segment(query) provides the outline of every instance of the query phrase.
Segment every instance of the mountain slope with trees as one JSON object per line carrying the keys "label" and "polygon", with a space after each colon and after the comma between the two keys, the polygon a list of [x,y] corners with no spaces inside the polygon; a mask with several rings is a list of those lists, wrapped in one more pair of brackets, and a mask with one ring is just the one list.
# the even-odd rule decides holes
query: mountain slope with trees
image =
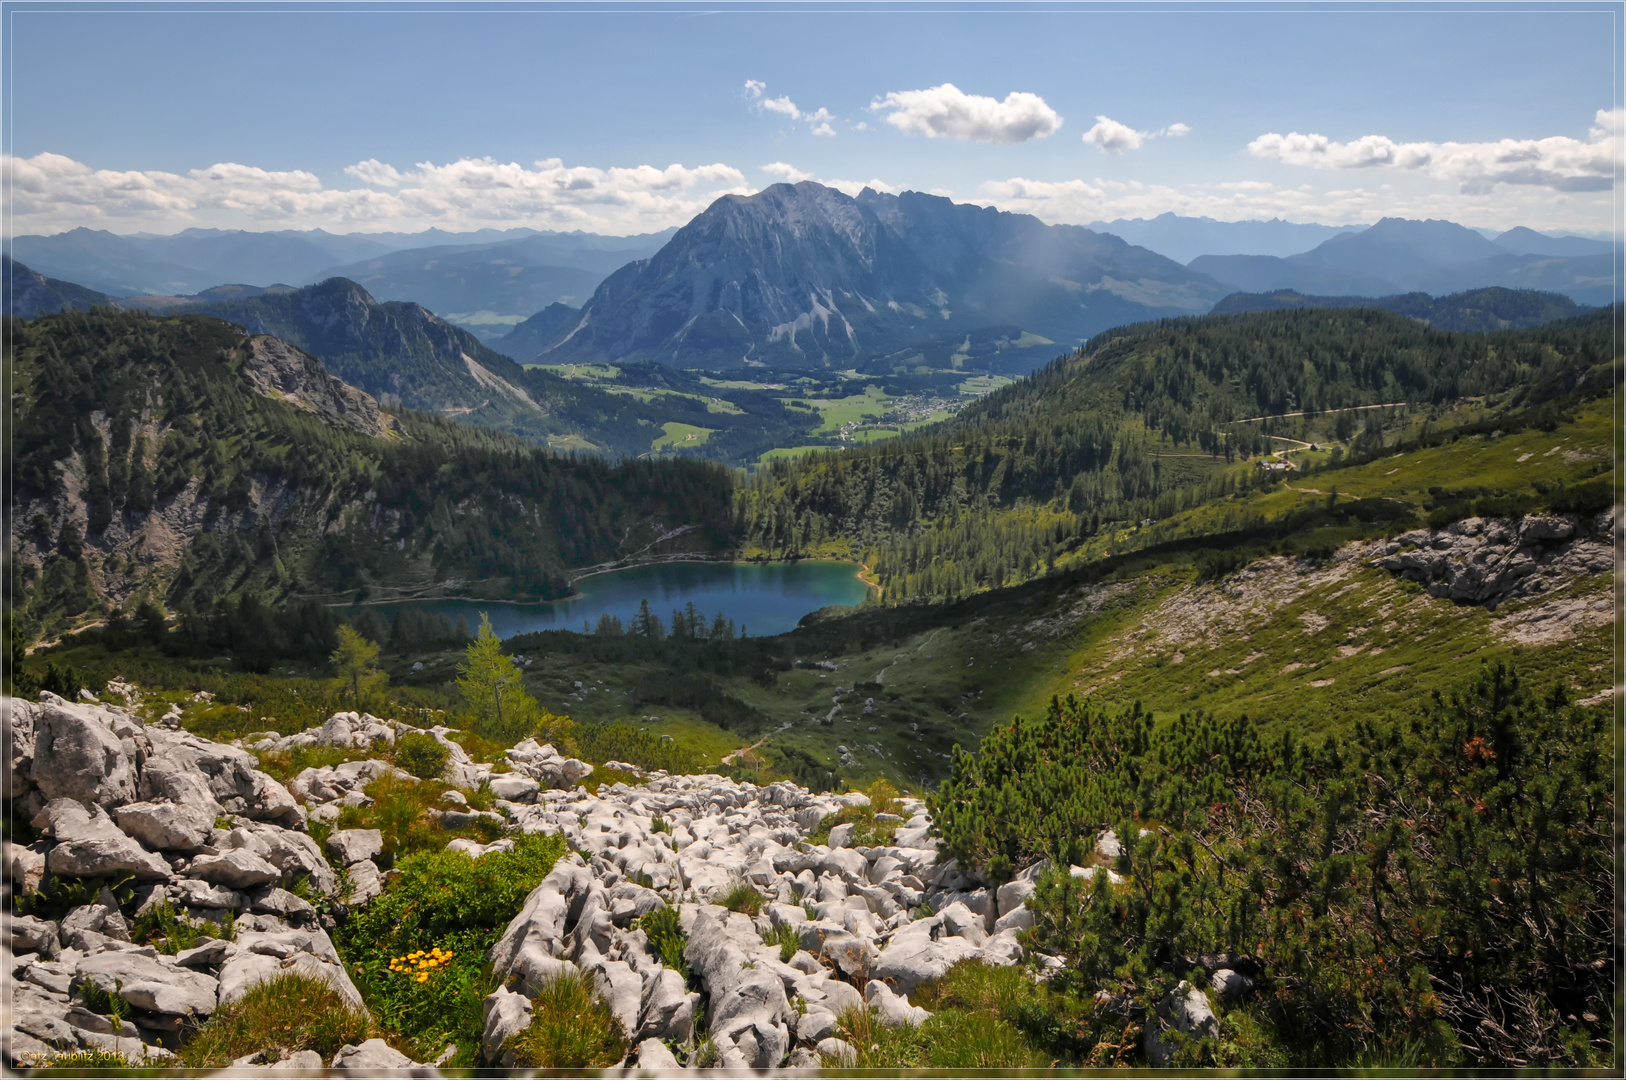
{"label": "mountain slope with trees", "polygon": [[602,459],[563,457],[507,435],[410,412],[380,414],[376,401],[326,375],[319,363],[268,337],[252,337],[228,322],[201,316],[160,317],[100,309],[11,323],[6,368],[13,395],[13,470],[9,525],[14,607],[32,633],[45,633],[95,616],[103,607],[155,601],[172,608],[251,593],[274,599],[429,593],[540,599],[566,593],[566,570],[619,557],[675,533],[665,550],[709,550],[729,543],[731,478],[717,466],[668,459],[612,465]]}
{"label": "mountain slope with trees", "polygon": [[1287,311],[1146,323],[1110,331],[1030,378],[994,392],[949,421],[919,434],[837,454],[815,454],[763,468],[741,497],[742,532],[761,550],[783,555],[839,547],[872,563],[890,600],[958,595],[1035,576],[1090,538],[1123,523],[1153,524],[1182,510],[1279,481],[1280,473],[1235,464],[1318,438],[1341,446],[1328,463],[1377,451],[1395,414],[1422,416],[1459,400],[1518,389],[1509,407],[1532,409],[1564,395],[1602,392],[1611,378],[1611,310],[1533,330],[1485,335],[1443,333],[1391,312],[1355,309]]}

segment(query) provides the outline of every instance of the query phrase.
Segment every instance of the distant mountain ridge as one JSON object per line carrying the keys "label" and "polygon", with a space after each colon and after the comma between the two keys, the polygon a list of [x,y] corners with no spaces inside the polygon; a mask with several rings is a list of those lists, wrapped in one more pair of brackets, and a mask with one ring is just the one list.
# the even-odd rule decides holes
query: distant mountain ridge
{"label": "distant mountain ridge", "polygon": [[733,367],[755,362],[795,368],[841,366],[892,353],[907,364],[910,349],[949,332],[1010,324],[1057,341],[1075,342],[1111,325],[1159,316],[1201,313],[1224,293],[1215,282],[1155,253],[1077,226],[1048,226],[1033,218],[916,193],[885,195],[866,189],[855,198],[816,183],[776,184],[752,196],[723,196],[681,230],[653,257],[624,266],[601,284],[573,327],[561,331],[539,356],[550,362],[634,359],[688,366]]}
{"label": "distant mountain ridge", "polygon": [[0,315],[25,319],[67,311],[86,311],[95,306],[117,306],[114,300],[105,294],[70,282],[47,277],[8,256],[0,255],[0,277],[4,283],[4,298],[0,308]]}
{"label": "distant mountain ridge", "polygon": [[1419,319],[1435,329],[1464,332],[1482,332],[1532,328],[1562,319],[1572,318],[1590,310],[1559,294],[1507,289],[1497,286],[1436,298],[1420,292],[1381,297],[1306,295],[1290,290],[1259,294],[1237,293],[1222,299],[1210,313],[1217,315],[1306,308],[1377,308]]}
{"label": "distant mountain ridge", "polygon": [[1206,217],[1189,217],[1166,212],[1153,218],[1100,221],[1087,224],[1086,228],[1113,235],[1184,264],[1201,255],[1269,255],[1281,257],[1303,252],[1336,235],[1364,230],[1366,225],[1345,225],[1341,226],[1291,222],[1276,218],[1265,220],[1221,221]]}
{"label": "distant mountain ridge", "polygon": [[237,324],[253,334],[271,334],[319,358],[328,371],[387,404],[395,403],[520,435],[557,448],[598,449],[615,454],[644,452],[657,426],[637,399],[584,387],[542,371],[528,371],[416,303],[380,302],[354,282],[338,277],[314,286],[213,303],[196,303],[169,309],[171,313],[198,312]]}
{"label": "distant mountain ridge", "polygon": [[1309,251],[1283,258],[1263,255],[1205,255],[1192,260],[1189,267],[1249,293],[1287,289],[1313,295],[1390,295],[1416,291],[1439,295],[1492,286],[1561,293],[1582,304],[1601,307],[1621,298],[1612,245],[1577,237],[1550,238],[1530,230],[1511,230],[1494,241],[1473,230],[1448,221],[1384,218],[1367,230],[1333,237]]}

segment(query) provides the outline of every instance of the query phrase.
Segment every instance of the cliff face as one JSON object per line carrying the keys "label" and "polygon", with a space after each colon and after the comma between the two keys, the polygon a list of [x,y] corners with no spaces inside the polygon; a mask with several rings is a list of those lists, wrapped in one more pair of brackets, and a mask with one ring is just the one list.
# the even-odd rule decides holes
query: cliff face
{"label": "cliff face", "polygon": [[259,335],[250,338],[245,349],[243,373],[256,392],[317,414],[334,425],[372,437],[399,437],[400,425],[393,417],[380,413],[377,399],[325,371],[320,361],[274,337]]}

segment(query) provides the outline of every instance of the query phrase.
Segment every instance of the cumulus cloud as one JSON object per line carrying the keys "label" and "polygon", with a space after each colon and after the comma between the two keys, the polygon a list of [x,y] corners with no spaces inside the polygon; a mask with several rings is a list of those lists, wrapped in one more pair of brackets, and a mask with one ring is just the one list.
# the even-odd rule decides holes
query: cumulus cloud
{"label": "cumulus cloud", "polygon": [[793,120],[801,119],[802,114],[798,107],[794,104],[788,96],[782,96],[777,98],[765,99],[760,102],[760,107],[765,110],[770,111],[784,115]]}
{"label": "cumulus cloud", "polygon": [[836,189],[850,196],[855,196],[866,187],[888,194],[895,193],[900,189],[877,178],[872,178],[867,181],[857,181],[838,178],[825,179],[784,162],[773,162],[760,167],[762,171],[793,184],[811,180]]}
{"label": "cumulus cloud", "polygon": [[1103,115],[1097,115],[1096,124],[1083,134],[1082,139],[1085,143],[1094,144],[1104,153],[1118,155],[1140,148],[1148,137],[1148,133],[1137,130]]}
{"label": "cumulus cloud", "polygon": [[267,170],[231,162],[185,172],[100,170],[59,154],[44,153],[28,158],[0,157],[0,179],[8,195],[12,227],[18,232],[54,232],[82,225],[120,231],[178,229],[197,225],[248,228],[269,223],[286,228],[332,227],[343,231],[407,231],[435,226],[454,230],[513,226],[618,233],[651,231],[682,224],[723,193],[749,194],[742,172],[725,164],[616,167],[565,166],[560,159],[537,160],[529,167],[482,157],[443,164],[421,163],[406,171],[371,158],[343,170],[360,187],[332,189],[311,172]]}
{"label": "cumulus cloud", "polygon": [[1527,185],[1574,192],[1603,191],[1614,187],[1622,150],[1623,110],[1598,110],[1587,142],[1566,136],[1476,143],[1448,142],[1397,142],[1383,135],[1367,135],[1349,142],[1337,142],[1321,134],[1267,133],[1247,144],[1253,156],[1297,166],[1331,170],[1386,168],[1418,173],[1459,185],[1463,193],[1486,193],[1498,185]]}
{"label": "cumulus cloud", "polygon": [[1180,122],[1176,122],[1162,129],[1157,134],[1168,137],[1179,137],[1184,136],[1190,133],[1192,129],[1187,125]]}
{"label": "cumulus cloud", "polygon": [[804,111],[787,95],[771,98],[764,97],[766,83],[755,80],[747,80],[745,85],[747,96],[751,98],[759,110],[778,114],[792,121],[806,122],[812,135],[823,137],[834,137],[837,132],[832,122],[838,120],[827,108],[821,107],[811,112]]}
{"label": "cumulus cloud", "polygon": [[762,171],[793,184],[814,179],[814,174],[796,168],[786,162],[772,162],[760,167]]}
{"label": "cumulus cloud", "polygon": [[886,121],[904,132],[933,138],[944,137],[1002,144],[1012,144],[1049,136],[1059,129],[1064,120],[1039,95],[1023,92],[1011,92],[1001,101],[990,97],[967,94],[949,82],[927,89],[889,93],[872,101],[870,110],[885,113]]}

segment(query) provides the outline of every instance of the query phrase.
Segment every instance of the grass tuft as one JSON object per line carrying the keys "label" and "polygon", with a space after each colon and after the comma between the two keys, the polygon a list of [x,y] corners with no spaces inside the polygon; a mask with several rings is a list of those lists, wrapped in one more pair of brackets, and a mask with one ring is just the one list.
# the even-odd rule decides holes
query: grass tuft
{"label": "grass tuft", "polygon": [[736,878],[730,882],[729,886],[717,902],[732,912],[742,913],[754,917],[761,913],[765,900],[761,893],[752,885],[742,878]]}
{"label": "grass tuft", "polygon": [[585,1069],[610,1067],[626,1055],[626,1037],[605,1003],[598,999],[587,976],[568,970],[545,982],[532,1000],[533,1018],[529,1028],[512,1038],[510,1045],[523,1067],[546,1069]]}
{"label": "grass tuft", "polygon": [[304,1050],[316,1051],[326,1062],[344,1044],[358,1044],[370,1037],[368,1017],[325,979],[295,974],[279,974],[254,985],[243,996],[216,1012],[180,1050],[181,1061],[189,1068],[220,1068],[247,1054],[262,1052],[279,1059]]}

